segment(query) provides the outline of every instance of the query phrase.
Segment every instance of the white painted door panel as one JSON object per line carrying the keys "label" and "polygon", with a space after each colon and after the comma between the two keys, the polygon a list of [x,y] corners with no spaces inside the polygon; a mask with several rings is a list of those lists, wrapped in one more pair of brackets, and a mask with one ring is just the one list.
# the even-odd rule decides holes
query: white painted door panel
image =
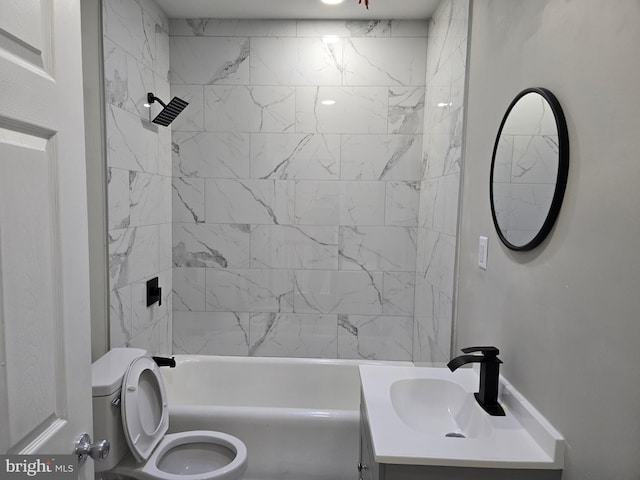
{"label": "white painted door panel", "polygon": [[[0,433],[0,453],[72,454],[73,443],[80,433],[91,431],[89,303],[86,192],[82,90],[79,0],[0,0]],[[80,469],[80,478],[92,478],[92,465]]]}

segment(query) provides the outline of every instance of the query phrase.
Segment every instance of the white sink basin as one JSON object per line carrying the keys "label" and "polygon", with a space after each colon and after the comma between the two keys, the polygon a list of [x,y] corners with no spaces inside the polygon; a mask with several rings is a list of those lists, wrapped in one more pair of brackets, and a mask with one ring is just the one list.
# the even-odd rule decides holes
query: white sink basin
{"label": "white sink basin", "polygon": [[362,406],[371,438],[374,458],[377,463],[466,467],[562,470],[564,455],[564,439],[508,382],[501,377],[501,387],[498,399],[507,414],[503,417],[491,416],[478,405],[473,394],[478,390],[479,380],[476,370],[465,368],[451,372],[445,368],[401,366],[361,365]]}
{"label": "white sink basin", "polygon": [[391,403],[399,418],[408,426],[417,431],[433,435],[454,438],[479,438],[488,436],[492,431],[492,427],[487,415],[477,403],[474,396],[470,394],[456,383],[448,380],[429,378],[395,380],[391,385],[390,390]]}

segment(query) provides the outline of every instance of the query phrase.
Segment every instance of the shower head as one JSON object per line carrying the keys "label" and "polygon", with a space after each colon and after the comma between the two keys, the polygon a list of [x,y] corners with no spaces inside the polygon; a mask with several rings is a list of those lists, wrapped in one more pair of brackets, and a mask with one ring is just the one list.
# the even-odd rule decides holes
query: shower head
{"label": "shower head", "polygon": [[145,107],[150,107],[150,105],[156,101],[161,104],[164,108],[151,122],[164,126],[169,126],[188,104],[189,103],[175,96],[168,104],[166,104],[152,93],[150,91],[147,95],[147,103],[145,103]]}

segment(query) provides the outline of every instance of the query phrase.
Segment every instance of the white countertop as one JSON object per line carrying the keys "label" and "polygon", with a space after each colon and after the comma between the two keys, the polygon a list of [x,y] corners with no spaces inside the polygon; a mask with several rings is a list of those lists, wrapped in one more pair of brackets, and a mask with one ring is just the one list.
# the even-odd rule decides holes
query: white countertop
{"label": "white countertop", "polygon": [[485,434],[477,438],[448,438],[442,434],[426,433],[412,428],[400,419],[391,403],[390,391],[393,383],[401,379],[424,378],[440,379],[455,382],[471,395],[478,390],[479,381],[477,371],[468,367],[452,372],[445,368],[364,365],[359,367],[362,387],[364,407],[368,419],[374,456],[377,463],[470,467],[562,470],[564,455],[564,439],[512,386],[501,377],[501,390],[499,401],[505,409],[506,415],[502,417],[487,415],[478,404],[474,405],[487,417],[490,426]]}

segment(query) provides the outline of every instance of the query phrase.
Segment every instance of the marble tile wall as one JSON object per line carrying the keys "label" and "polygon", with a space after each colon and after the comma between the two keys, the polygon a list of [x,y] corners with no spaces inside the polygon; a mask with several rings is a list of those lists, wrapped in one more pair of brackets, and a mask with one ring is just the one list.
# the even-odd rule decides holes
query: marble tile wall
{"label": "marble tile wall", "polygon": [[[171,237],[172,233],[171,130],[149,122],[151,112],[143,104],[149,91],[166,100],[169,96],[169,46],[168,19],[152,0],[103,0],[104,68],[108,182],[108,212],[110,291],[110,347],[130,346],[148,349],[150,353],[170,354],[172,327],[172,286]],[[162,305],[146,306],[146,280],[157,275],[163,291]]]}
{"label": "marble tile wall", "polygon": [[[421,187],[427,45],[427,21],[350,22],[346,21],[247,21],[200,19],[171,19],[170,24],[170,93],[191,103],[172,126],[173,293],[173,353],[411,360],[414,355],[414,291],[416,268]],[[146,145],[143,135],[135,141]],[[117,184],[126,187],[126,177]]]}
{"label": "marble tile wall", "polygon": [[424,167],[420,185],[419,217],[417,232],[417,257],[416,261],[413,350],[413,361],[417,364],[439,363],[449,360],[452,328],[456,242],[457,238],[458,206],[462,152],[463,107],[466,67],[469,7],[469,0],[444,0],[429,22],[426,76],[425,127],[423,147]]}

